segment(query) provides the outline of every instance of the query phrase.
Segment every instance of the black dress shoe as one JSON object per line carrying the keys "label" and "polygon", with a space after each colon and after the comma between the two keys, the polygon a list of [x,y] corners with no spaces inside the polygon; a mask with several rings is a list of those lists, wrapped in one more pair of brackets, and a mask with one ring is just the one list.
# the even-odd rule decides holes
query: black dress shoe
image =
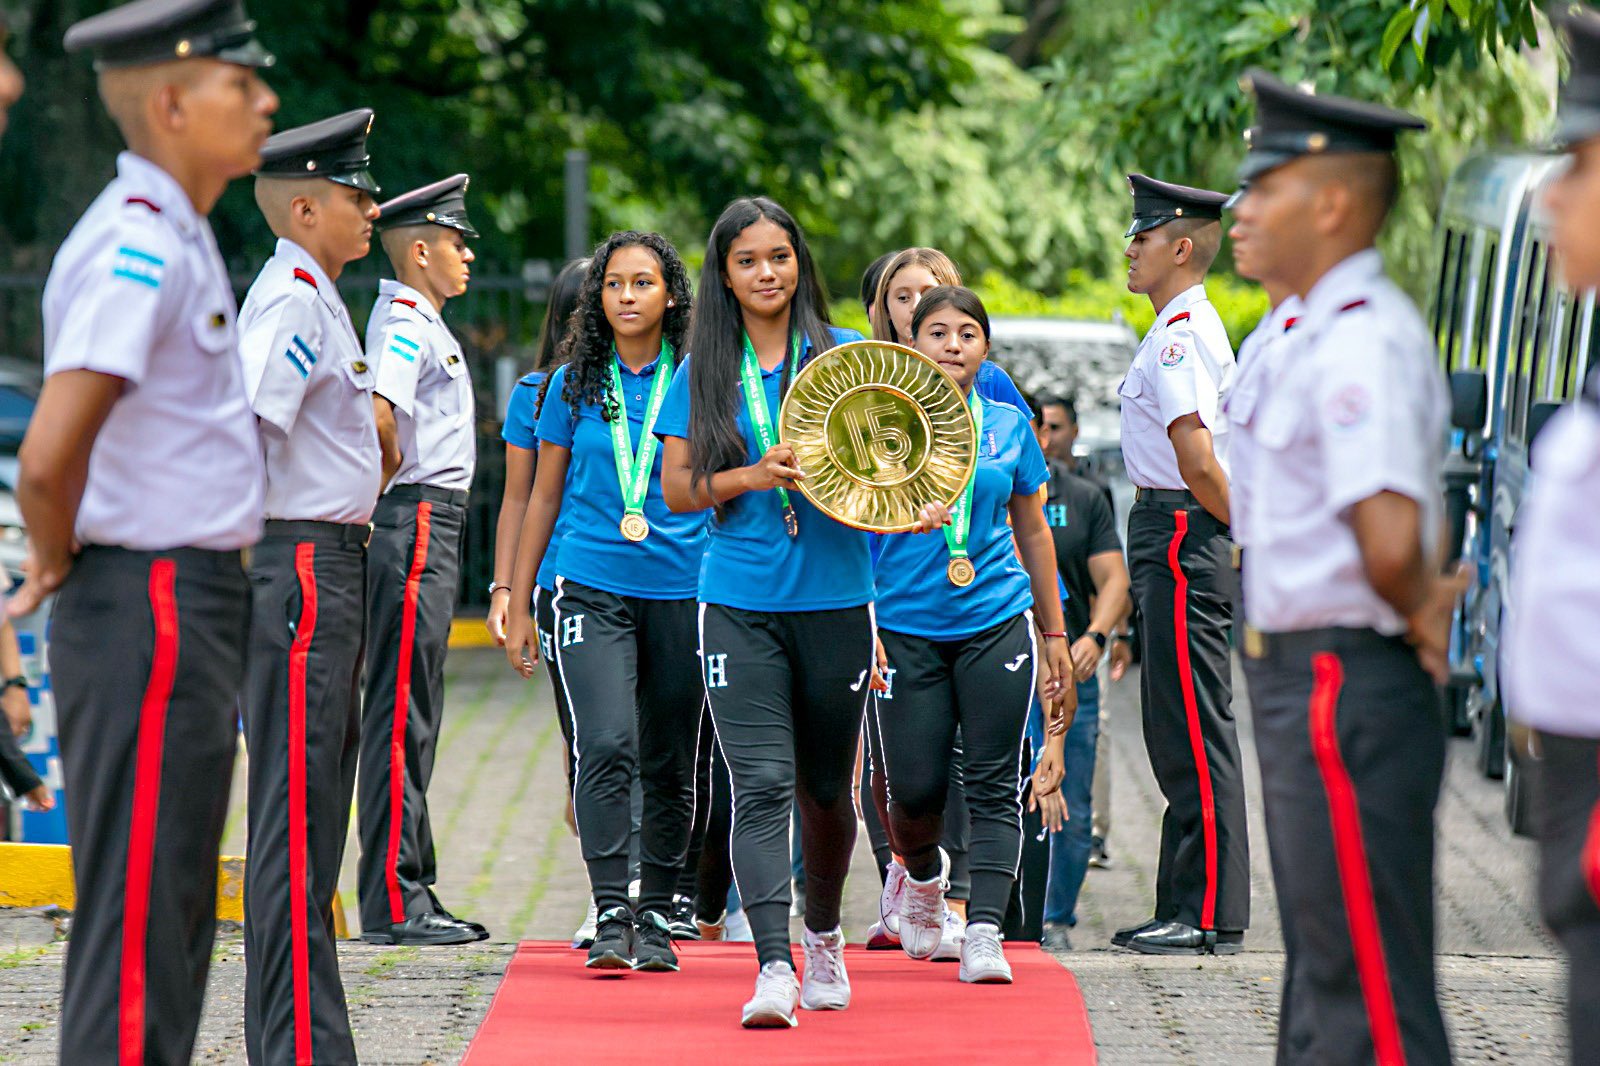
{"label": "black dress shoe", "polygon": [[1136,934],[1131,938],[1126,946],[1140,953],[1167,955],[1235,954],[1242,950],[1243,933],[1219,933],[1213,930],[1203,930],[1178,922],[1166,922]]}
{"label": "black dress shoe", "polygon": [[1122,947],[1126,947],[1134,936],[1145,932],[1164,924],[1160,919],[1153,917],[1138,925],[1133,927],[1121,929],[1115,932],[1112,938],[1112,945]]}
{"label": "black dress shoe", "polygon": [[406,921],[362,932],[361,939],[368,943],[394,945],[447,945],[468,943],[478,939],[473,932],[461,923],[450,920],[430,911],[410,917]]}
{"label": "black dress shoe", "polygon": [[478,923],[460,919],[444,908],[431,888],[427,888],[427,893],[435,913],[446,920],[455,922],[465,927],[474,934],[474,940],[488,940],[489,934],[486,927]]}

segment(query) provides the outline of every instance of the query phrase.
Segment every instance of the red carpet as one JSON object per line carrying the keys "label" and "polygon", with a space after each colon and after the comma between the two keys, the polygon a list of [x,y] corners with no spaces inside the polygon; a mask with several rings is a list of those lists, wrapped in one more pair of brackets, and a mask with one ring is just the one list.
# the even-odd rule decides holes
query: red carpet
{"label": "red carpet", "polygon": [[1086,1010],[1072,974],[1032,944],[1006,946],[1017,982],[1011,986],[962,984],[955,963],[914,962],[898,951],[847,950],[853,993],[852,1008],[843,1012],[800,1012],[797,1029],[745,1031],[738,1024],[740,1007],[752,992],[756,971],[751,944],[678,944],[683,970],[678,973],[631,973],[604,979],[582,968],[583,955],[560,943],[521,943],[464,1061],[464,1066],[501,1066],[508,1063],[609,1063],[784,1066],[847,1063],[1004,1063],[1010,1066],[1095,1062],[1095,1049]]}

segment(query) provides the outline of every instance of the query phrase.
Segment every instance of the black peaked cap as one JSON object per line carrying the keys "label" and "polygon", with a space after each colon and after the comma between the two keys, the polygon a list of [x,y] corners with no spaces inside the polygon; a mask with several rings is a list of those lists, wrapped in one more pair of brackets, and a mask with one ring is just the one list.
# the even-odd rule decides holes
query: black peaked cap
{"label": "black peaked cap", "polygon": [[1160,181],[1141,174],[1131,174],[1126,177],[1133,196],[1133,220],[1124,237],[1130,237],[1179,218],[1219,220],[1227,194]]}
{"label": "black peaked cap", "polygon": [[254,37],[256,23],[248,17],[243,0],[135,0],[73,24],[64,37],[64,48],[69,54],[89,50],[94,56],[96,70],[101,70],[205,57],[249,67],[268,67],[276,60]]}
{"label": "black peaked cap", "polygon": [[480,236],[468,219],[465,202],[465,196],[470,180],[468,175],[463,173],[404,193],[380,205],[380,216],[375,224],[380,230],[409,226],[431,224],[457,230],[470,237]]}
{"label": "black peaked cap", "polygon": [[373,110],[362,108],[274,134],[264,143],[258,175],[277,178],[322,178],[376,194],[381,190],[369,172],[370,158],[365,144],[373,122]]}
{"label": "black peaked cap", "polygon": [[1600,12],[1586,5],[1552,18],[1565,31],[1570,51],[1570,66],[1568,75],[1559,92],[1555,137],[1558,144],[1568,145],[1600,135]]}
{"label": "black peaked cap", "polygon": [[1240,85],[1256,98],[1256,124],[1245,132],[1248,152],[1239,169],[1241,183],[1304,155],[1328,153],[1392,153],[1400,132],[1427,129],[1425,121],[1407,112],[1347,97],[1316,94],[1298,89],[1259,69],[1248,70]]}

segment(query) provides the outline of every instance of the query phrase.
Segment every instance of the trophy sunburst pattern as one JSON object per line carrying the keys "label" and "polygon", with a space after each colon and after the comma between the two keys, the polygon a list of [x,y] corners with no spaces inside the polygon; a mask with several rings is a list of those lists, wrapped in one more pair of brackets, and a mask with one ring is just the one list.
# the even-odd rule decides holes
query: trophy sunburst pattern
{"label": "trophy sunburst pattern", "polygon": [[780,410],[780,439],[791,445],[806,478],[798,483],[802,492],[817,508],[846,525],[875,532],[902,532],[915,528],[917,511],[931,501],[951,506],[959,499],[976,462],[976,434],[970,411],[958,385],[939,365],[909,347],[882,341],[854,341],[835,347],[812,360],[795,379]]}

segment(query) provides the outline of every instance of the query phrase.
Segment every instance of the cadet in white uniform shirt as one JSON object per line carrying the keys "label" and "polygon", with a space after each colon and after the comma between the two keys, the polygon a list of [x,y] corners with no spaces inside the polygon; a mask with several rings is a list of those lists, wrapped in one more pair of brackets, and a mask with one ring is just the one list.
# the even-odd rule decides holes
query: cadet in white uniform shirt
{"label": "cadet in white uniform shirt", "polygon": [[206,986],[215,922],[217,860],[237,742],[236,713],[250,600],[240,552],[261,535],[262,463],[238,363],[234,295],[206,216],[231,180],[254,170],[278,100],[253,71],[270,63],[239,0],[141,0],[78,23],[66,35],[67,52],[94,51],[102,97],[128,144],[113,180],[88,209],[57,254],[44,294],[45,383],[23,447],[17,494],[33,545],[29,579],[10,604],[12,615],[28,614],[55,590],[50,647],[77,898],[65,969],[59,1054],[61,1063],[189,1062]]}
{"label": "cadet in white uniform shirt", "polygon": [[[1533,446],[1533,478],[1517,519],[1509,613],[1502,664],[1509,713],[1538,731],[1541,758],[1534,762],[1535,827],[1540,839],[1539,899],[1542,915],[1568,955],[1568,1019],[1570,1060],[1583,1063],[1600,1045],[1600,832],[1600,673],[1595,634],[1600,631],[1600,529],[1594,519],[1600,495],[1600,370],[1591,367],[1578,401],[1552,418]],[[1600,14],[1587,8],[1563,20],[1571,46],[1572,68],[1560,95],[1557,136],[1568,147],[1570,166],[1551,188],[1548,204],[1554,225],[1553,247],[1565,285],[1578,290],[1600,286],[1600,56]]]}
{"label": "cadet in white uniform shirt", "polygon": [[1141,689],[1145,744],[1167,807],[1163,817],[1154,914],[1148,922],[1116,932],[1113,944],[1166,955],[1238,952],[1249,917],[1249,863],[1243,785],[1231,696],[1229,642],[1232,603],[1222,575],[1229,563],[1226,423],[1220,416],[1220,390],[1235,361],[1225,331],[1202,283],[1220,245],[1222,194],[1131,175],[1134,221],[1128,232],[1129,289],[1148,296],[1158,313],[1121,386],[1121,439],[1126,469],[1137,490],[1127,540],[1133,595],[1140,611]]}
{"label": "cadet in white uniform shirt", "polygon": [[458,175],[402,195],[382,205],[377,225],[398,280],[380,289],[380,300],[369,321],[366,352],[377,373],[374,404],[390,482],[375,511],[368,575],[369,636],[359,778],[360,892],[363,939],[377,943],[459,943],[488,936],[482,926],[453,918],[434,897],[435,853],[426,800],[443,708],[443,669],[458,583],[460,543],[476,450],[473,389],[461,347],[440,315],[445,301],[466,292],[473,256],[464,239],[477,236],[464,209],[467,175]]}
{"label": "cadet in white uniform shirt", "polygon": [[1374,244],[1399,184],[1392,154],[1399,131],[1424,127],[1414,116],[1365,103],[1300,92],[1259,71],[1247,76],[1257,104],[1232,235],[1253,274],[1275,291],[1300,296],[1305,306],[1286,342],[1274,351],[1248,417],[1241,410],[1234,434],[1247,442],[1244,602],[1249,617],[1244,646],[1273,870],[1286,950],[1278,1049],[1280,1063],[1446,1063],[1450,1053],[1437,1002],[1433,957],[1433,813],[1442,777],[1445,738],[1433,680],[1445,671],[1448,619],[1462,579],[1440,574],[1443,515],[1441,480],[1447,401],[1428,330],[1410,300],[1387,278]]}
{"label": "cadet in white uniform shirt", "polygon": [[371,399],[373,376],[335,283],[346,264],[366,256],[377,208],[366,145],[373,112],[361,109],[277,134],[266,143],[255,187],[257,204],[279,241],[246,297],[240,314],[241,358],[266,460],[266,526],[250,567],[253,597],[244,704],[249,774],[249,825],[244,923],[246,960],[246,1051],[251,1062],[355,1063],[354,1048],[336,955],[333,910],[355,781],[358,746],[368,523],[378,494],[381,462]]}

